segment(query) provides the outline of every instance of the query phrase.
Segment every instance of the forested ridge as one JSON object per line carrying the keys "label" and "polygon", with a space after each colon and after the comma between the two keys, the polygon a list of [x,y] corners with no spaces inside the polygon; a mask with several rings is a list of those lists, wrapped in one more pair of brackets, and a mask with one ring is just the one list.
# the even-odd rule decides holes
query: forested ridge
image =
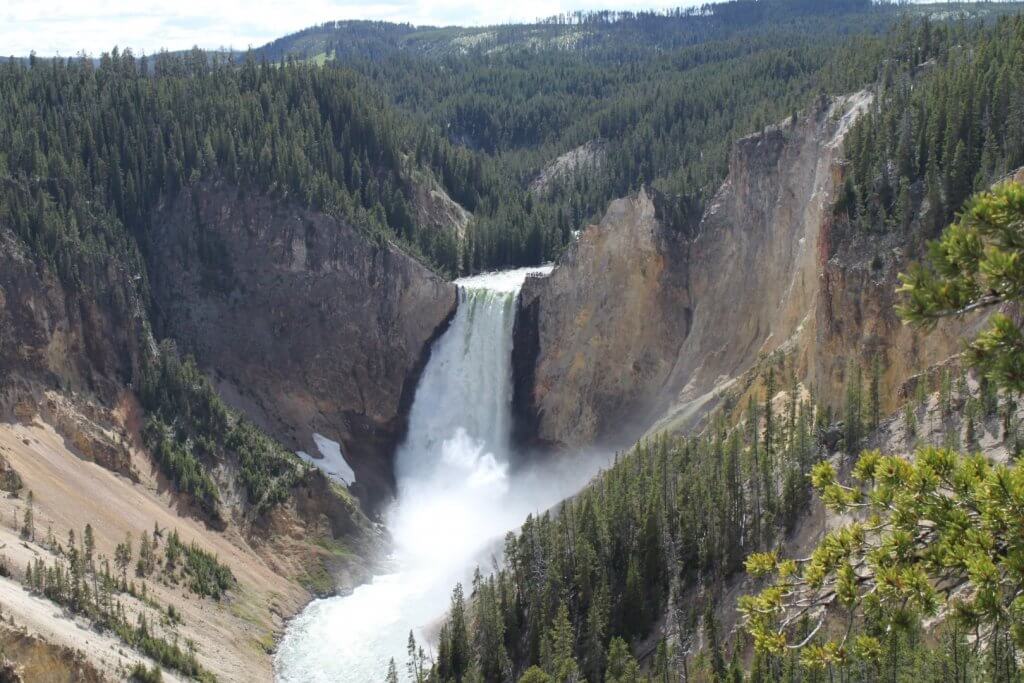
{"label": "forested ridge", "polygon": [[[11,61],[0,66],[0,225],[21,240],[43,269],[50,268],[72,296],[90,296],[129,316],[149,333],[147,270],[155,265],[149,246],[159,210],[174,200],[181,187],[204,180],[229,183],[243,193],[262,193],[313,207],[358,227],[370,239],[396,239],[415,252],[419,249],[410,205],[411,187],[402,151],[400,126],[355,73],[290,66],[279,68],[250,60],[243,64],[222,63],[198,52],[183,56],[162,55],[150,60],[114,50],[95,65],[88,59]],[[282,501],[308,467],[224,403],[191,361],[180,362],[172,345],[155,348],[141,341],[136,375],[121,378],[134,383],[150,416],[143,438],[170,479],[218,524],[225,522],[218,487],[210,471],[227,457],[236,459],[248,503],[257,514]],[[221,268],[219,242],[201,239],[201,257]],[[131,290],[119,289],[111,270],[122,271]],[[125,298],[140,301],[137,312]]]}
{"label": "forested ridge", "polygon": [[[0,125],[3,218],[20,237],[68,278],[82,277],[88,255],[112,250],[139,271],[137,245],[144,252],[154,210],[173,199],[180,188],[199,179],[221,179],[253,192],[267,193],[338,216],[371,234],[388,237],[448,274],[540,263],[556,256],[579,228],[598,217],[609,200],[648,184],[660,191],[659,207],[669,222],[684,227],[696,220],[724,177],[731,141],[806,106],[817,95],[849,92],[885,76],[900,80],[911,61],[899,52],[911,29],[895,8],[854,1],[826,14],[800,3],[735,2],[716,7],[714,14],[586,16],[528,26],[560,31],[590,26],[603,40],[588,50],[535,47],[509,26],[507,49],[430,56],[406,50],[356,51],[326,67],[297,61],[282,45],[243,55],[192,53],[137,56],[115,50],[98,58],[8,60],[2,67],[3,121]],[[424,171],[475,217],[465,236],[416,224],[414,177]],[[557,178],[540,194],[526,188],[549,161],[581,144],[597,141],[601,159],[585,172]],[[968,18],[937,24],[930,39],[919,41],[917,63],[944,56],[951,46],[968,39],[979,23]],[[685,34],[689,39],[631,53],[639,35],[659,46],[656,36]],[[409,31],[394,25],[362,24],[342,36]],[[966,151],[978,159],[986,144],[983,138]],[[1007,8],[992,3],[983,22]],[[882,206],[896,202],[883,194]]]}
{"label": "forested ridge", "polygon": [[[478,29],[434,29],[366,22],[327,23],[261,48],[274,58],[332,56],[336,64],[359,71],[382,89],[394,104],[455,143],[479,153],[494,180],[484,201],[456,189],[453,196],[477,214],[463,247],[462,270],[474,271],[500,265],[525,265],[556,256],[575,231],[598,219],[609,201],[649,184],[659,191],[658,209],[669,222],[684,229],[694,223],[724,178],[731,141],[806,107],[818,94],[845,94],[877,81],[885,72],[895,79],[911,66],[910,56],[901,53],[913,38],[907,32],[922,30],[913,20],[918,12],[927,17],[930,9],[873,3],[733,2],[662,13],[596,12],[557,17],[536,24]],[[934,39],[918,42],[918,64],[965,40],[977,27],[1014,7],[997,4],[942,6],[945,19],[960,11],[960,21],[935,21]],[[554,179],[542,193],[523,192],[550,161],[580,145],[597,142],[600,157],[583,172]],[[429,157],[429,144],[417,143],[417,158]]]}
{"label": "forested ridge", "polygon": [[[8,61],[0,74],[3,114],[0,136],[5,145],[0,167],[4,178],[3,220],[39,254],[54,264],[63,278],[75,279],[77,258],[106,249],[130,250],[129,241],[145,248],[155,209],[174,198],[182,186],[203,178],[222,179],[246,189],[297,201],[355,224],[371,235],[383,233],[403,241],[415,251],[423,246],[429,255],[444,248],[417,241],[410,203],[412,190],[404,158],[407,131],[360,77],[346,70],[310,68],[293,63],[280,68],[250,59],[239,65],[197,51],[184,56],[139,57],[114,51],[94,65],[89,59]],[[474,171],[469,164],[461,165],[462,176]],[[447,177],[461,179],[458,171],[448,170]]]}
{"label": "forested ridge", "polygon": [[925,228],[929,236],[936,235],[973,192],[989,187],[992,182],[1024,164],[1024,27],[1020,21],[1001,21],[992,29],[971,36],[951,37],[941,28],[925,22],[918,45],[907,41],[903,60],[915,65],[905,78],[888,64],[882,74],[883,95],[870,113],[856,124],[845,147],[852,168],[836,211],[867,231],[909,230],[917,204],[926,201]]}
{"label": "forested ridge", "polygon": [[[370,240],[391,240],[447,275],[549,261],[614,198],[644,185],[655,186],[663,219],[682,229],[693,223],[724,176],[731,140],[790,114],[820,94],[849,92],[875,80],[887,58],[894,78],[905,78],[914,63],[942,57],[952,45],[968,40],[990,19],[943,22],[930,33],[907,18],[888,30],[900,15],[891,8],[845,2],[839,15],[823,14],[807,3],[745,3],[721,5],[711,19],[698,13],[575,17],[530,25],[539,30],[560,32],[583,25],[601,38],[581,51],[532,45],[518,29],[510,29],[506,51],[421,55],[392,50],[376,55],[354,47],[349,57],[323,67],[264,50],[241,55],[194,52],[140,56],[114,50],[98,58],[8,60],[0,66],[0,221],[71,290],[104,302],[149,334],[152,327],[148,269],[155,266],[151,245],[161,211],[174,202],[181,189],[203,181],[319,210],[359,229]],[[250,503],[258,510],[278,502],[300,473],[280,447],[226,409],[194,366],[163,357],[174,352],[166,347],[156,353],[140,348],[134,378],[152,418],[145,434],[166,473],[214,519],[220,516],[217,487],[206,470],[228,453],[240,460]],[[420,224],[416,211],[417,183],[434,182],[474,215],[465,232]],[[557,155],[590,141],[599,141],[601,158],[585,172],[558,177],[539,193],[528,188],[539,171]],[[224,244],[198,231],[198,253],[209,271],[224,266]],[[406,32],[402,27],[359,25],[371,33]],[[638,36],[647,36],[661,47],[634,51]],[[211,441],[212,433],[233,435],[222,447]],[[914,55],[902,55],[902,46],[918,39]],[[110,277],[116,270],[125,286],[115,286]]]}

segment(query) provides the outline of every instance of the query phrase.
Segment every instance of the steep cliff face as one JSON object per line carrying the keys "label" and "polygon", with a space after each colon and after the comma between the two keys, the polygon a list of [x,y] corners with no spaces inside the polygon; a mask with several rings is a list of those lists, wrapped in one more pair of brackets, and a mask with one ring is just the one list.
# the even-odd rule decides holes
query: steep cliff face
{"label": "steep cliff face", "polygon": [[[845,223],[826,223],[821,236],[823,258],[827,258],[820,268],[819,300],[814,312],[813,339],[804,342],[801,359],[809,382],[833,395],[839,395],[847,368],[845,358],[878,358],[882,372],[882,410],[893,411],[905,397],[908,379],[959,352],[963,341],[975,337],[985,326],[989,314],[981,312],[960,319],[943,321],[926,335],[901,323],[894,309],[897,299],[898,273],[923,254],[923,241],[915,229],[910,236],[896,231],[879,234],[866,234]],[[1018,182],[1024,182],[1024,168],[1011,176]],[[923,213],[927,206],[919,205],[918,214]]]}
{"label": "steep cliff face", "polygon": [[687,244],[683,238],[665,229],[655,218],[653,201],[642,191],[638,196],[613,202],[600,225],[592,226],[574,243],[548,278],[528,278],[521,293],[515,334],[514,359],[516,382],[513,401],[520,419],[519,439],[536,438],[540,443],[578,445],[606,439],[623,446],[643,425],[654,408],[663,383],[670,372],[680,344],[690,330],[689,268],[685,258]]}
{"label": "steep cliff face", "polygon": [[565,255],[549,278],[528,282],[521,297],[514,361],[525,375],[516,386],[515,404],[522,438],[533,433],[542,444],[574,446],[597,442],[623,446],[648,430],[686,427],[715,405],[726,389],[763,357],[777,351],[795,355],[801,376],[824,402],[839,402],[847,358],[868,359],[887,349],[885,381],[891,388],[926,365],[958,351],[958,338],[978,321],[953,322],[924,337],[901,325],[892,310],[896,273],[906,262],[899,235],[885,240],[834,230],[832,206],[843,177],[842,143],[847,130],[872,100],[868,92],[823,103],[807,116],[737,141],[731,154],[729,175],[692,235],[671,229],[656,218],[653,200],[645,193],[613,202],[601,223],[587,229]]}
{"label": "steep cliff face", "polygon": [[316,453],[312,435],[317,432],[340,443],[361,489],[376,501],[391,489],[390,454],[405,430],[405,414],[432,340],[442,331],[456,304],[456,288],[387,243],[372,243],[351,227],[325,215],[261,197],[242,197],[235,188],[204,184],[186,191],[154,221],[158,229],[150,251],[153,297],[161,336],[171,336],[213,374],[220,393],[290,447]]}
{"label": "steep cliff face", "polygon": [[11,409],[16,386],[19,395],[40,385],[58,385],[66,389],[88,391],[112,400],[124,383],[129,381],[138,362],[137,352],[144,337],[139,289],[141,279],[128,264],[115,260],[100,264],[80,263],[79,282],[73,287],[65,286],[48,264],[36,262],[7,226],[0,225],[0,412]]}

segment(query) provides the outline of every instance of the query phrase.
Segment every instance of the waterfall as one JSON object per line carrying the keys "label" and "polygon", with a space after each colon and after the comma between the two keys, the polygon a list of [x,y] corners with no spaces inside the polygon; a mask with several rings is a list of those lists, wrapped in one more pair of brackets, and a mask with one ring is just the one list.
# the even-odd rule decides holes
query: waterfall
{"label": "waterfall", "polygon": [[[520,269],[459,280],[458,308],[449,328],[435,344],[414,396],[406,439],[395,455],[398,500],[386,517],[394,545],[394,573],[377,576],[348,596],[315,601],[290,624],[274,660],[280,682],[334,683],[383,681],[391,656],[404,672],[405,646],[410,629],[421,642],[428,639],[427,629],[444,614],[454,583],[467,580],[488,544],[521,523],[527,513],[550,504],[569,491],[534,481],[518,492],[509,475],[512,376],[510,358],[517,292],[528,273],[544,269]],[[580,477],[559,478],[575,488]]]}
{"label": "waterfall", "polygon": [[507,494],[512,381],[510,359],[517,288],[509,291],[485,288],[490,280],[460,285],[458,309],[449,329],[438,341],[418,386],[411,411],[407,438],[396,454],[395,462],[399,504],[388,521],[400,560],[414,563],[419,561],[460,565],[465,562],[466,538],[478,538],[492,527],[491,520],[481,518],[480,511],[487,510],[489,502]]}
{"label": "waterfall", "polygon": [[[510,363],[516,292],[464,287],[459,288],[459,307],[450,327],[436,345],[418,386],[410,415],[407,439],[396,454],[396,476],[400,488],[441,477],[441,484],[456,485],[460,482],[447,477],[456,477],[469,465],[483,465],[481,456],[470,458],[470,453],[457,453],[458,448],[475,444],[487,450],[487,468],[498,468],[508,460],[512,380]],[[439,451],[443,458],[435,457]]]}

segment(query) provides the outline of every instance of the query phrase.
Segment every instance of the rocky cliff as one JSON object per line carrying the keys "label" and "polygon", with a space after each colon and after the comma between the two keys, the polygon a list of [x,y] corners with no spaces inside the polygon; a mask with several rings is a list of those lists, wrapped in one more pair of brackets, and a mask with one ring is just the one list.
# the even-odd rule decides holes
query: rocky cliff
{"label": "rocky cliff", "polygon": [[686,427],[714,406],[736,379],[774,351],[794,355],[801,377],[823,402],[839,404],[848,358],[866,362],[878,355],[885,371],[883,380],[890,389],[929,364],[958,351],[959,337],[978,321],[952,322],[925,336],[900,325],[892,309],[897,271],[906,264],[905,235],[883,239],[835,226],[832,207],[843,178],[842,143],[848,129],[873,98],[867,92],[822,103],[807,115],[737,141],[732,150],[728,177],[693,231],[666,226],[656,216],[655,203],[646,191],[612,203],[600,224],[589,227],[565,254],[549,278],[528,281],[521,297],[513,360],[522,374],[514,398],[521,440],[532,437],[540,444],[574,446],[596,443],[622,447],[650,429]]}
{"label": "rocky cliff", "polygon": [[249,415],[289,447],[317,453],[312,437],[316,432],[340,443],[363,492],[378,501],[392,489],[390,454],[404,432],[406,412],[432,339],[442,332],[456,304],[455,288],[385,241],[372,242],[352,227],[328,216],[264,197],[243,196],[233,187],[205,184],[187,190],[154,221],[158,228],[150,250],[153,297],[160,336],[171,336],[212,375],[222,396]]}
{"label": "rocky cliff", "polygon": [[7,226],[0,225],[0,414],[13,408],[14,395],[37,390],[39,386],[59,386],[67,390],[89,391],[111,401],[131,378],[138,363],[138,350],[146,337],[140,292],[144,281],[137,266],[116,258],[99,263],[83,259],[76,270],[76,282],[70,285],[60,280],[51,264],[37,262]]}

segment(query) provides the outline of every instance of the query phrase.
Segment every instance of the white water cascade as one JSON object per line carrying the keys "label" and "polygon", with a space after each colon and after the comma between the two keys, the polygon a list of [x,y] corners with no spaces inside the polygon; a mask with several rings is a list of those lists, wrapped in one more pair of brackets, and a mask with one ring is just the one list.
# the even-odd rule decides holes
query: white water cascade
{"label": "white water cascade", "polygon": [[516,298],[527,273],[547,270],[533,268],[459,279],[459,306],[449,328],[435,344],[415,394],[406,440],[396,454],[397,501],[385,518],[394,543],[394,573],[379,575],[347,596],[314,601],[290,624],[274,658],[280,683],[369,683],[383,681],[392,656],[403,674],[408,633],[414,631],[420,645],[430,646],[430,628],[445,614],[455,582],[466,581],[478,563],[489,569],[488,545],[522,523],[527,513],[540,511],[579,489],[604,461],[598,457],[561,459],[543,472],[529,471],[510,476],[511,347]]}

